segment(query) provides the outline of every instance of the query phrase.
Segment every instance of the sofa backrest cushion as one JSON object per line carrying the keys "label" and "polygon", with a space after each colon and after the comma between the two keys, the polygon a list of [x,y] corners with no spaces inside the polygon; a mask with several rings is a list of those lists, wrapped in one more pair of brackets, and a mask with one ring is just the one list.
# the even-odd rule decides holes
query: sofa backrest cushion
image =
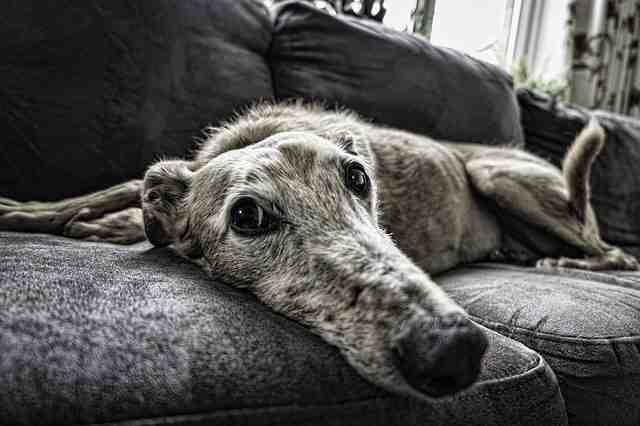
{"label": "sofa backrest cushion", "polygon": [[269,69],[264,59],[271,39],[271,19],[265,6],[259,0],[160,0],[76,2],[26,0],[2,4],[0,87],[0,196],[22,199],[55,199],[102,188],[143,174],[145,167],[160,156],[181,156],[187,154],[203,127],[229,117],[232,111],[259,98],[271,98],[273,94]]}
{"label": "sofa backrest cushion", "polygon": [[513,143],[518,144],[523,141],[518,109],[510,77],[500,69],[453,50],[435,47],[422,37],[396,31],[371,21],[352,18],[334,17],[301,2],[286,3],[275,10],[273,40],[269,59],[272,69],[277,99],[298,98],[321,100],[330,105],[336,104],[353,109],[376,122],[424,134],[439,139],[496,144]]}
{"label": "sofa backrest cushion", "polygon": [[548,96],[520,88],[518,96],[522,112],[522,122],[526,138],[526,148],[560,166],[567,151],[576,136],[594,115],[605,130],[607,139],[605,146],[595,162],[591,177],[592,203],[605,241],[621,246],[630,253],[640,257],[640,121],[601,111],[589,111],[578,106],[556,102]]}

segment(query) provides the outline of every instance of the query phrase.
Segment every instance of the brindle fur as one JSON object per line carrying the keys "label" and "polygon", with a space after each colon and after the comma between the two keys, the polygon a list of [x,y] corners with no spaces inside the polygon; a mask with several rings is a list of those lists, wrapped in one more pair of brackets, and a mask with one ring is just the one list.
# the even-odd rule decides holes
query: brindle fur
{"label": "brindle fur", "polygon": [[[464,312],[428,276],[466,263],[489,259],[538,263],[539,268],[568,267],[591,269],[639,269],[636,259],[602,241],[589,200],[589,170],[604,142],[603,131],[594,121],[579,135],[565,161],[562,172],[544,160],[517,149],[435,142],[427,137],[371,124],[351,113],[295,103],[256,106],[222,127],[209,129],[207,138],[192,161],[170,160],[151,165],[142,181],[134,181],[91,195],[54,203],[22,203],[0,198],[0,229],[46,232],[84,239],[123,243],[139,242],[146,235],[154,245],[171,245],[176,252],[201,266],[210,276],[234,286],[246,288],[274,310],[300,322],[340,349],[349,362],[367,379],[390,390],[417,396],[445,394],[464,388],[476,378],[487,340],[466,318]],[[430,380],[439,372],[405,364],[405,357],[434,364],[429,344],[447,333],[464,336],[464,350],[474,354],[462,359],[472,364],[464,378],[443,391],[433,390],[448,383]],[[229,210],[239,196],[252,196],[287,219],[276,232],[256,237],[240,236],[229,227]],[[344,161],[360,161],[372,180],[372,190],[365,198],[354,195],[344,185]],[[507,217],[515,217],[527,226],[512,233]],[[582,255],[578,258],[554,257],[567,247]],[[416,345],[431,356],[406,354]],[[404,345],[408,335],[420,341],[415,345]],[[435,364],[450,367],[446,360]]]}

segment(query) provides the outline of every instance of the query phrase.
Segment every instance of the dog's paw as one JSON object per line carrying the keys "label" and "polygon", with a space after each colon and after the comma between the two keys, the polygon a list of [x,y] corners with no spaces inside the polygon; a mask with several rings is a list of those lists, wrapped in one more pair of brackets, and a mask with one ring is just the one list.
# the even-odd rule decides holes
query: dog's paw
{"label": "dog's paw", "polygon": [[549,269],[568,268],[595,271],[615,270],[634,271],[640,270],[640,263],[635,257],[624,252],[620,249],[616,248],[607,252],[601,256],[597,256],[579,259],[562,257],[558,258],[545,258],[540,260],[536,263],[536,267],[542,269]]}
{"label": "dog's paw", "polygon": [[1,213],[6,210],[12,210],[19,209],[22,203],[8,198],[0,197],[0,213]]}
{"label": "dog's paw", "polygon": [[619,261],[621,265],[620,269],[632,271],[635,271],[640,270],[640,263],[637,258],[633,256],[623,252],[620,261]]}
{"label": "dog's paw", "polygon": [[88,208],[83,208],[65,225],[63,235],[69,237],[88,241],[103,242],[108,242],[118,244],[131,244],[142,241],[146,239],[143,228],[142,221],[142,212],[140,208],[130,208],[96,217],[95,213]]}
{"label": "dog's paw", "polygon": [[28,212],[30,209],[28,203],[14,200],[7,198],[0,197],[0,216],[20,212]]}
{"label": "dog's paw", "polygon": [[544,258],[539,260],[538,260],[535,265],[536,268],[545,269],[554,269],[559,267],[560,259],[554,258]]}
{"label": "dog's paw", "polygon": [[2,198],[0,201],[0,230],[6,231],[39,232],[50,232],[66,220],[54,211],[44,209],[40,210],[35,208],[35,202],[24,203]]}

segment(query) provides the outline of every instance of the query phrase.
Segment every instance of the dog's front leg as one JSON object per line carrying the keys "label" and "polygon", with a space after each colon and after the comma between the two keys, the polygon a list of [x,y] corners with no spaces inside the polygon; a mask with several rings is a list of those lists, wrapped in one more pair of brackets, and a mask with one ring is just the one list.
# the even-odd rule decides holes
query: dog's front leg
{"label": "dog's front leg", "polygon": [[133,180],[95,193],[53,202],[20,202],[0,197],[0,230],[11,231],[47,233],[80,239],[128,244],[145,240],[140,205],[141,180]]}

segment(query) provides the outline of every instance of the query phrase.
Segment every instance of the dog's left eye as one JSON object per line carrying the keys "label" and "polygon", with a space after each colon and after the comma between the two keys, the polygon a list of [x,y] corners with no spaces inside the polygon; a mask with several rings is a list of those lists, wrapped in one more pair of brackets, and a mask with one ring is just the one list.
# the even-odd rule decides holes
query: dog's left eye
{"label": "dog's left eye", "polygon": [[235,202],[231,209],[230,216],[230,223],[232,228],[238,233],[246,235],[256,235],[266,233],[276,228],[279,223],[277,219],[273,217],[268,213],[251,198],[245,197]]}
{"label": "dog's left eye", "polygon": [[367,194],[369,190],[370,184],[369,178],[364,170],[363,166],[357,163],[352,163],[347,166],[345,178],[347,187],[358,196],[363,196]]}

